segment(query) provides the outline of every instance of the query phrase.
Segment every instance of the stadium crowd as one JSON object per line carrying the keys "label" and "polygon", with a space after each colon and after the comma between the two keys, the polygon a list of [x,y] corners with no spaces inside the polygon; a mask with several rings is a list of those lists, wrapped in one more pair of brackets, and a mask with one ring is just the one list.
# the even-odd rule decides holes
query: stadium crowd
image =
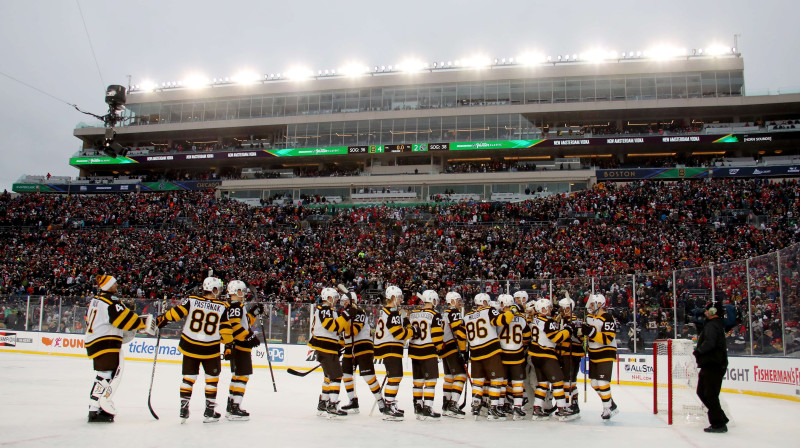
{"label": "stadium crowd", "polygon": [[[295,302],[314,302],[321,287],[338,283],[353,285],[361,294],[393,283],[409,293],[429,288],[444,292],[458,286],[467,296],[486,286],[474,281],[480,279],[497,289],[501,281],[529,279],[574,279],[573,294],[587,294],[589,277],[615,279],[601,284],[625,329],[635,318],[640,330],[671,332],[672,310],[671,270],[684,270],[742,260],[782,249],[800,241],[800,191],[796,181],[774,182],[755,180],[706,180],[669,183],[648,181],[623,185],[605,184],[570,195],[558,195],[517,203],[422,204],[412,207],[369,206],[354,208],[279,206],[251,207],[231,199],[217,199],[213,192],[130,193],[125,195],[67,196],[36,194],[0,196],[0,233],[4,242],[0,250],[0,295],[86,296],[94,290],[90,279],[100,272],[112,272],[120,280],[120,296],[154,299],[166,296],[174,300],[195,288],[210,271],[222,278],[244,278],[264,293]],[[769,331],[781,337],[776,321],[798,322],[797,270],[791,278],[783,317],[778,314],[775,281],[762,288],[748,311],[740,275],[717,291],[744,313],[759,317],[759,338]],[[709,281],[705,275],[679,280],[679,312],[682,321],[692,321],[696,303],[691,291]],[[632,285],[623,276],[636,273],[642,281],[637,291],[638,306],[634,317]],[[332,216],[324,223],[306,220],[312,213]],[[725,218],[733,211],[747,211],[744,219]]]}

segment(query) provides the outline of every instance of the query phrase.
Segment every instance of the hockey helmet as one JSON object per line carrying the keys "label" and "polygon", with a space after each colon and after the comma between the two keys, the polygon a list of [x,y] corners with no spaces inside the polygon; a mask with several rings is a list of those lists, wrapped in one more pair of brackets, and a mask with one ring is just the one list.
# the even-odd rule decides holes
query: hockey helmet
{"label": "hockey helmet", "polygon": [[446,294],[445,301],[446,304],[451,307],[455,307],[458,306],[458,301],[462,298],[460,294],[459,293],[454,291],[451,291]]}
{"label": "hockey helmet", "polygon": [[537,313],[547,315],[551,312],[552,308],[552,303],[549,299],[541,298],[536,301],[534,306]]}
{"label": "hockey helmet", "polygon": [[321,296],[322,300],[331,304],[335,303],[339,298],[339,293],[335,289],[328,287],[322,289]]}
{"label": "hockey helmet", "polygon": [[522,303],[526,303],[527,302],[529,297],[527,292],[523,290],[519,290],[514,293],[513,296],[516,299],[520,299]]}
{"label": "hockey helmet", "polygon": [[478,306],[483,306],[488,304],[490,300],[490,296],[488,294],[484,293],[480,293],[475,295],[474,300],[474,304]]}
{"label": "hockey helmet", "polygon": [[402,291],[399,287],[392,285],[386,288],[384,294],[386,299],[392,299],[390,298],[394,297],[398,298],[401,302],[403,299],[403,295]]}
{"label": "hockey helmet", "polygon": [[595,313],[601,308],[605,307],[606,303],[605,297],[601,294],[591,294],[588,299],[586,306],[587,310],[591,313]]}
{"label": "hockey helmet", "polygon": [[216,290],[215,296],[219,294],[223,289],[223,284],[221,280],[215,277],[207,277],[203,282],[202,287],[203,291],[210,292],[214,293],[215,288]]}
{"label": "hockey helmet", "polygon": [[439,297],[437,292],[433,290],[426,290],[422,292],[421,301],[423,303],[432,303],[435,307],[439,302]]}
{"label": "hockey helmet", "polygon": [[513,306],[515,303],[514,297],[508,294],[501,294],[498,297],[497,303],[498,302],[500,307],[503,308]]}
{"label": "hockey helmet", "polygon": [[233,280],[228,284],[227,289],[228,294],[232,296],[235,295],[242,297],[244,297],[248,289],[243,281],[237,280]]}

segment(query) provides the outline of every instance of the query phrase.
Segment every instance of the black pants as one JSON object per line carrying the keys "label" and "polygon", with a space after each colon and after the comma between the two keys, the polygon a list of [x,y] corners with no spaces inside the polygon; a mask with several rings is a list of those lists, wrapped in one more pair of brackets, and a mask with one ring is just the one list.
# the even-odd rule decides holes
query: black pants
{"label": "black pants", "polygon": [[712,426],[716,427],[724,425],[729,421],[721,407],[719,396],[722,382],[725,372],[725,368],[715,368],[707,367],[700,369],[697,390],[697,394],[701,401],[708,409],[708,416],[709,422]]}

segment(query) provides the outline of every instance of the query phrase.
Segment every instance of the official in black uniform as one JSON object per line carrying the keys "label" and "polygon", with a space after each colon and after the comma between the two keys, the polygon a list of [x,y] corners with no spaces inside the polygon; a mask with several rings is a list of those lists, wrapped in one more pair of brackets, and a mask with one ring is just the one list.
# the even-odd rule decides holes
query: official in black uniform
{"label": "official in black uniform", "polygon": [[705,432],[718,433],[727,433],[727,424],[729,420],[721,407],[719,397],[722,381],[728,365],[727,348],[723,321],[720,316],[724,309],[721,303],[716,302],[707,304],[705,313],[707,320],[698,338],[694,355],[700,369],[698,381],[697,394],[701,401],[708,409],[708,417],[710,426],[704,429]]}

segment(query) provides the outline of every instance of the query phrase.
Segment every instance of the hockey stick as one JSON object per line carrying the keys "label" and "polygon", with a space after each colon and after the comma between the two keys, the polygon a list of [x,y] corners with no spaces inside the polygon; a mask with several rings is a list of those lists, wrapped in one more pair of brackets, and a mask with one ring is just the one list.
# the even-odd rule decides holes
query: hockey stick
{"label": "hockey stick", "polygon": [[[153,387],[159,349],[161,336],[160,328],[156,326],[156,336],[157,338],[154,350],[154,357],[150,382],[148,394],[148,408],[152,416],[157,420],[159,420],[158,415],[154,411],[151,403],[152,391]],[[162,310],[158,310],[163,312],[163,308],[166,307],[166,294],[163,303]]]}
{"label": "hockey stick", "polygon": [[[584,358],[586,363],[584,366],[584,403],[587,403],[588,397],[587,399],[588,383],[587,376],[589,365],[588,355],[587,351],[588,339],[584,334],[583,346],[584,352]],[[587,316],[587,311],[588,310],[584,309],[584,322],[586,322]]]}
{"label": "hockey stick", "polygon": [[287,373],[297,376],[302,377],[304,377],[321,367],[321,364],[318,364],[318,365],[311,369],[303,372],[301,372],[292,368],[287,368]]}
{"label": "hockey stick", "polygon": [[[373,404],[371,410],[369,414],[369,416],[372,416],[377,405],[378,401],[376,400]],[[386,376],[385,376],[383,381],[381,385],[381,391],[383,391],[385,385],[388,378],[388,372]]]}
{"label": "hockey stick", "polygon": [[[273,385],[274,392],[277,392],[277,388],[273,368],[271,362],[270,350],[268,346],[267,339],[264,327],[264,313],[262,313],[260,317],[261,330],[262,336],[264,340],[265,350],[265,354],[267,359]],[[252,287],[255,298],[258,299],[257,291],[254,285],[249,285]]]}

